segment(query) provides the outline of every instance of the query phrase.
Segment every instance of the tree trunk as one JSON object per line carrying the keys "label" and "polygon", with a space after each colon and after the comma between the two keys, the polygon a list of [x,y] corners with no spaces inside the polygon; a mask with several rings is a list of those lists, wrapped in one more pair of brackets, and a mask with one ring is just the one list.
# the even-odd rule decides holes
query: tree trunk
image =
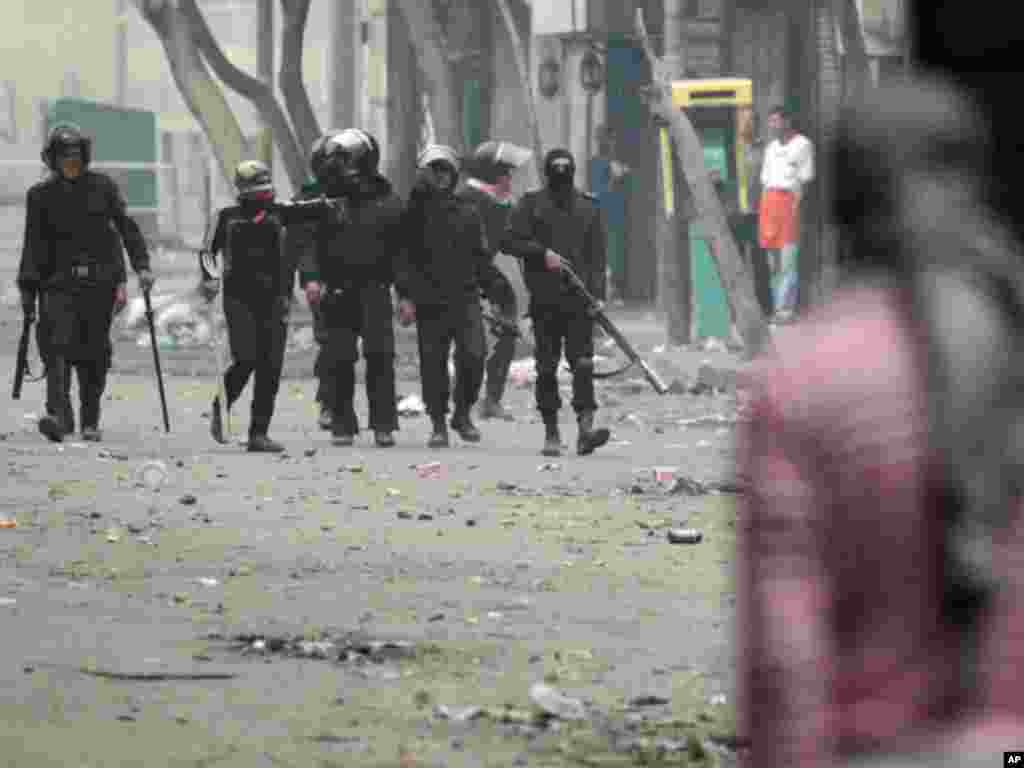
{"label": "tree trunk", "polygon": [[227,86],[249,100],[257,110],[265,124],[269,125],[279,147],[285,164],[285,169],[295,191],[301,189],[307,178],[304,152],[300,147],[284,112],[274,95],[271,83],[261,81],[249,75],[230,62],[216,40],[195,0],[179,0],[181,11],[190,22],[195,43],[219,79]]}
{"label": "tree trunk", "polygon": [[703,158],[703,152],[698,136],[685,112],[674,108],[663,63],[654,55],[643,21],[642,11],[637,11],[637,31],[651,64],[654,75],[650,106],[653,113],[667,123],[674,143],[675,154],[681,166],[692,193],[694,202],[718,269],[723,286],[732,307],[747,356],[754,356],[771,341],[763,314],[757,300],[752,276],[745,264],[730,230],[720,201],[711,184]]}
{"label": "tree trunk", "polygon": [[463,151],[456,98],[456,88],[446,54],[441,28],[433,14],[432,3],[424,0],[396,0],[410,30],[411,42],[416,51],[417,59],[427,81],[436,141],[450,146],[462,155]]}
{"label": "tree trunk", "polygon": [[310,0],[281,0],[282,16],[282,47],[279,84],[298,142],[306,153],[322,132],[308,95],[302,76],[302,55],[305,29],[307,24]]}
{"label": "tree trunk", "polygon": [[516,64],[522,84],[524,99],[527,106],[529,124],[533,145],[535,165],[538,179],[544,179],[543,164],[544,154],[534,94],[524,45],[513,14],[507,0],[496,0],[512,44]]}
{"label": "tree trunk", "polygon": [[[273,84],[274,56],[273,0],[258,0],[258,25],[257,66],[259,77],[264,83]],[[274,140],[272,126],[268,123],[264,123],[259,142],[259,155],[273,174],[274,154]]]}
{"label": "tree trunk", "polygon": [[189,110],[200,125],[209,141],[223,176],[227,183],[232,183],[235,169],[242,160],[248,149],[246,140],[221,88],[209,72],[191,33],[189,20],[177,3],[170,3],[159,0],[135,0],[137,8],[159,37],[163,46],[176,84]]}

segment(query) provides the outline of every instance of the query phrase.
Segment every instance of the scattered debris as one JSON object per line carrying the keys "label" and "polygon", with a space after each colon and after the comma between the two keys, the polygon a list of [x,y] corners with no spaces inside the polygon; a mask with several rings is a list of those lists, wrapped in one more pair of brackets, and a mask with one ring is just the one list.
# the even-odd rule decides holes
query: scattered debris
{"label": "scattered debris", "polygon": [[415,465],[415,469],[419,478],[423,479],[432,478],[440,478],[443,473],[443,467],[441,462],[438,461]]}
{"label": "scattered debris", "polygon": [[330,641],[304,641],[299,644],[299,654],[304,657],[309,658],[325,659],[330,658],[331,654],[336,650],[334,643]]}
{"label": "scattered debris", "polygon": [[168,469],[164,462],[157,460],[144,462],[136,471],[136,478],[137,484],[146,487],[153,492],[159,491],[166,481],[168,477]]}
{"label": "scattered debris", "polygon": [[586,709],[580,700],[568,697],[548,685],[541,683],[537,683],[530,687],[529,696],[530,700],[546,715],[560,719],[569,720],[581,720],[586,719]]}
{"label": "scattered debris", "polygon": [[413,417],[425,415],[426,410],[425,403],[419,395],[413,394],[401,399],[397,405],[398,415],[405,417]]}
{"label": "scattered debris", "polygon": [[96,456],[101,459],[120,461],[126,461],[130,458],[128,454],[118,452],[114,452],[106,450],[100,450]]}
{"label": "scattered debris", "polygon": [[180,497],[179,501],[182,505],[189,506],[195,505],[197,502],[197,497],[190,493],[186,493]]}
{"label": "scattered debris", "polygon": [[702,541],[703,535],[701,532],[695,529],[670,529],[667,534],[668,541],[673,544],[695,544]]}
{"label": "scattered debris", "polygon": [[682,379],[674,378],[668,387],[668,394],[679,395],[687,394],[689,388],[685,382]]}
{"label": "scattered debris", "polygon": [[467,722],[481,718],[487,715],[486,710],[477,706],[455,707],[450,707],[446,705],[437,705],[434,710],[436,715],[443,719],[455,722]]}
{"label": "scattered debris", "polygon": [[215,587],[219,585],[219,581],[217,579],[208,577],[199,577],[195,582],[205,587]]}
{"label": "scattered debris", "polygon": [[237,678],[237,674],[224,672],[184,673],[165,672],[157,673],[127,673],[97,669],[81,668],[80,672],[91,676],[114,680],[125,681],[150,682],[183,681],[202,681],[229,680]]}
{"label": "scattered debris", "polygon": [[667,491],[668,494],[673,495],[685,494],[692,496],[704,495],[709,491],[704,485],[693,479],[684,477],[678,477],[673,480]]}
{"label": "scattered debris", "polygon": [[562,469],[562,464],[552,462],[543,464],[538,467],[538,471],[558,471]]}
{"label": "scattered debris", "polygon": [[654,467],[652,471],[653,479],[660,484],[667,484],[672,483],[675,477],[676,469],[675,467]]}
{"label": "scattered debris", "polygon": [[308,458],[312,458],[316,456],[317,452],[317,448],[308,448],[304,450],[304,457]]}
{"label": "scattered debris", "polygon": [[628,705],[631,707],[648,707],[668,705],[671,699],[656,695],[641,695],[629,700]]}

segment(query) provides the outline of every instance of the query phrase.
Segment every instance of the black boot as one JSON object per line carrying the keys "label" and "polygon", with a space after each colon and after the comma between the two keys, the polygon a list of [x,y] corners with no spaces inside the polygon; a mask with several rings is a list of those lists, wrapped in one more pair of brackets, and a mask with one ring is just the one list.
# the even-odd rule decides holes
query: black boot
{"label": "black boot", "polygon": [[468,409],[459,408],[452,417],[450,424],[451,428],[457,432],[461,439],[467,442],[474,443],[480,442],[481,438],[481,433],[472,422]]}
{"label": "black boot", "polygon": [[374,434],[375,443],[377,447],[386,448],[395,446],[396,442],[392,432],[387,430],[376,430]]}
{"label": "black boot", "polygon": [[549,457],[557,457],[561,456],[562,445],[557,416],[550,416],[545,413],[545,437],[542,455]]}
{"label": "black boot", "polygon": [[594,411],[583,411],[578,416],[578,423],[579,431],[577,445],[577,453],[582,456],[591,454],[598,448],[606,444],[610,438],[610,431],[606,428],[593,429]]}
{"label": "black boot", "polygon": [[38,430],[52,442],[62,442],[66,433],[63,419],[48,413],[38,420]]}
{"label": "black boot", "polygon": [[331,408],[321,403],[320,406],[320,411],[318,419],[318,425],[321,430],[330,430],[333,422],[333,414]]}
{"label": "black boot", "polygon": [[82,431],[82,439],[87,442],[100,442],[102,439],[102,433],[98,426],[83,426]]}
{"label": "black boot", "polygon": [[481,404],[479,410],[479,416],[481,419],[488,420],[492,419],[508,421],[514,421],[514,417],[505,409],[501,402],[488,397]]}
{"label": "black boot", "polygon": [[332,410],[332,445],[344,447],[352,446],[358,431],[358,421],[353,407],[349,404],[343,404],[340,410]]}
{"label": "black boot", "polygon": [[428,448],[444,448],[449,446],[449,441],[448,430],[443,416],[432,418],[432,433],[428,441]]}
{"label": "black boot", "polygon": [[249,437],[247,448],[248,452],[282,453],[284,450],[284,446],[272,440],[265,434],[254,434]]}
{"label": "black boot", "polygon": [[223,427],[222,405],[219,397],[215,397],[211,405],[210,418],[210,434],[215,441],[220,444],[227,444],[224,434]]}

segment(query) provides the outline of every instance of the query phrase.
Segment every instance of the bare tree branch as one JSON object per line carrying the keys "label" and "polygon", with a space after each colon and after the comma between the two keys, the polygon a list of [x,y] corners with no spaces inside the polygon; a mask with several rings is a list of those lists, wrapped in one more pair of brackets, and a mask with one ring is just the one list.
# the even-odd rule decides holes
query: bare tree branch
{"label": "bare tree branch", "polygon": [[649,107],[656,116],[668,124],[675,145],[675,153],[688,182],[727,296],[734,310],[736,321],[748,355],[757,354],[770,340],[764,317],[756,297],[752,275],[744,263],[729,227],[726,215],[710,180],[704,162],[701,142],[685,112],[673,106],[669,73],[663,61],[655,56],[644,22],[642,9],[637,9],[635,26],[653,73],[653,83],[649,91]]}
{"label": "bare tree branch", "polygon": [[224,84],[250,101],[270,128],[281,153],[291,182],[295,190],[301,189],[307,178],[304,154],[297,141],[286,116],[273,93],[272,84],[253,77],[236,66],[227,58],[213,34],[195,0],[178,0],[181,11],[189,21],[196,43],[204,58]]}
{"label": "bare tree branch", "polygon": [[238,122],[219,85],[211,75],[192,36],[188,21],[177,4],[163,0],[135,0],[136,7],[158,36],[164,48],[174,80],[189,110],[201,127],[209,142],[225,180],[230,184],[236,167],[247,151],[247,143]]}
{"label": "bare tree branch", "polygon": [[442,31],[433,11],[433,3],[422,0],[397,0],[397,4],[404,16],[410,30],[410,41],[415,49],[420,66],[429,84],[430,101],[435,124],[436,140],[452,147],[460,154],[463,150],[462,132],[457,117],[460,113],[456,106],[456,86],[446,54]]}
{"label": "bare tree branch", "polygon": [[543,167],[543,160],[544,154],[536,106],[523,42],[513,14],[507,0],[496,0],[512,44],[517,68],[522,82],[523,94],[528,110],[528,116],[534,148],[534,161],[539,179],[544,178]]}
{"label": "bare tree branch", "polygon": [[280,0],[283,18],[282,29],[282,55],[278,81],[300,145],[307,151],[322,132],[302,77],[302,55],[305,32],[311,0]]}

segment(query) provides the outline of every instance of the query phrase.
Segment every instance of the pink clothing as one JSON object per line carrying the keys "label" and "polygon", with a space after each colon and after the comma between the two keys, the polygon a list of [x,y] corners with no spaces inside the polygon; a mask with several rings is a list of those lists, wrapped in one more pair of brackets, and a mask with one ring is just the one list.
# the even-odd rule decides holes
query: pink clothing
{"label": "pink clothing", "polygon": [[[739,658],[738,735],[752,740],[751,763],[759,768],[819,768],[844,755],[864,750],[904,751],[934,744],[935,728],[945,729],[963,702],[957,702],[958,637],[941,619],[942,527],[929,496],[923,361],[896,294],[867,287],[839,292],[831,303],[775,336],[776,356],[760,360],[747,375],[751,418],[740,436],[740,468],[753,489],[742,505],[737,524],[737,594]],[[1024,603],[1011,597],[994,619],[1000,628],[988,648],[986,668],[998,672],[985,700],[1024,716],[1024,698],[1010,680],[1024,681]],[[1024,527],[1017,524],[1011,546],[1024,583]]]}

